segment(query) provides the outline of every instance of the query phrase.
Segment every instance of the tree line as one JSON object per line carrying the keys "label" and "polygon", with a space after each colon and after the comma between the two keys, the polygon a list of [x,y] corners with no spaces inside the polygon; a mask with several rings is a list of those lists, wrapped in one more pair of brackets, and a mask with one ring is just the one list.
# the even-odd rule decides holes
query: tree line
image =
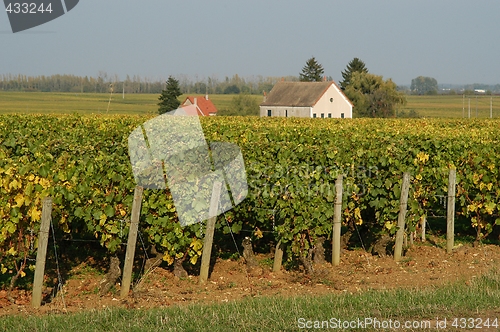
{"label": "tree line", "polygon": [[[0,90],[7,91],[46,92],[96,93],[108,93],[112,87],[115,92],[134,93],[145,93],[160,94],[166,87],[166,79],[153,79],[136,75],[130,77],[128,74],[124,80],[115,75],[109,75],[105,72],[99,72],[97,77],[66,75],[34,76],[6,74],[0,75]],[[192,78],[186,75],[181,75],[177,77],[180,91],[184,94],[259,94],[270,91],[276,82],[284,77],[271,77],[257,76],[244,78],[236,74],[231,77],[220,79],[215,76],[199,79],[198,77]],[[289,81],[297,81],[298,77],[288,76],[283,79]]]}
{"label": "tree line", "polygon": [[61,92],[84,93],[108,93],[111,87],[116,91],[124,91],[127,93],[158,93],[164,87],[165,83],[160,81],[154,81],[150,79],[137,76],[129,77],[120,81],[117,75],[109,76],[105,72],[100,72],[97,77],[69,75],[32,76],[5,74],[0,76],[0,90],[9,91],[42,92]]}
{"label": "tree line", "polygon": [[[114,92],[159,94],[165,89],[167,79],[144,77],[136,75],[131,76],[127,75],[125,79],[121,79],[116,75],[110,75],[103,71],[99,71],[96,77],[88,76],[65,75],[35,76],[6,74],[0,75],[0,91],[53,92],[92,93],[108,93],[113,86]],[[180,90],[184,94],[255,94],[255,95],[270,91],[277,82],[283,79],[287,81],[296,81],[310,79],[308,75],[318,80],[324,79],[324,71],[322,67],[313,57],[304,68],[307,72],[302,72],[298,76],[274,77],[254,76],[244,78],[236,74],[231,77],[225,77],[221,79],[214,75],[205,78],[193,77],[186,75],[177,75]],[[461,86],[447,86],[447,90],[439,89],[437,81],[431,77],[419,76],[411,81],[411,86],[399,86],[398,90],[410,94],[422,95],[443,94],[473,94],[476,89],[484,90],[486,94],[495,94],[500,93],[500,84],[493,85],[481,84],[472,84]],[[328,75],[327,80],[332,81],[332,77]],[[346,80],[342,72],[343,80],[339,84]]]}

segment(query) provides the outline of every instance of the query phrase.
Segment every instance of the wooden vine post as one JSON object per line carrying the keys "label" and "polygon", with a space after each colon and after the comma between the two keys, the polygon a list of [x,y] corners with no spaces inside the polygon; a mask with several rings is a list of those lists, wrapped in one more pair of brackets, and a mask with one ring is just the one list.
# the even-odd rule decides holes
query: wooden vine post
{"label": "wooden vine post", "polygon": [[336,196],[334,208],[333,234],[332,247],[332,264],[337,267],[340,263],[341,239],[341,210],[342,206],[343,184],[343,176],[339,175],[336,180],[335,185]]}
{"label": "wooden vine post", "polygon": [[455,198],[456,176],[456,169],[451,167],[449,174],[448,194],[447,205],[447,253],[451,254],[454,246],[454,226],[455,204]]}
{"label": "wooden vine post", "polygon": [[275,251],[274,259],[273,264],[273,272],[275,272],[275,273],[280,271],[282,266],[282,261],[284,252],[281,240],[280,240],[276,246]]}
{"label": "wooden vine post", "polygon": [[422,242],[425,242],[426,240],[426,215],[423,215],[421,221],[421,238]]}
{"label": "wooden vine post", "polygon": [[41,223],[38,240],[38,244],[34,278],[33,286],[32,299],[32,304],[33,308],[38,308],[41,306],[42,296],[42,290],[44,278],[44,272],[45,268],[47,247],[49,238],[49,229],[51,221],[52,205],[52,198],[47,197],[42,200],[42,212]]}
{"label": "wooden vine post", "polygon": [[120,298],[127,298],[130,288],[132,276],[133,263],[134,259],[136,244],[138,231],[138,227],[142,202],[143,191],[143,187],[136,186],[134,192],[134,198],[132,207],[131,222],[128,237],[127,247],[126,254],[123,271],[122,283],[120,291]]}
{"label": "wooden vine post", "polygon": [[399,211],[396,238],[394,254],[394,259],[397,263],[401,259],[403,242],[404,242],[405,230],[405,219],[407,208],[408,197],[410,181],[410,174],[406,172],[403,175],[403,181],[401,189],[400,204],[400,211]]}
{"label": "wooden vine post", "polygon": [[200,278],[199,280],[200,284],[205,284],[208,279],[210,263],[213,240],[214,233],[217,214],[222,183],[215,180],[213,187],[212,195],[210,204],[209,215],[213,215],[207,221],[206,232],[204,241],[203,246],[202,259],[200,273]]}

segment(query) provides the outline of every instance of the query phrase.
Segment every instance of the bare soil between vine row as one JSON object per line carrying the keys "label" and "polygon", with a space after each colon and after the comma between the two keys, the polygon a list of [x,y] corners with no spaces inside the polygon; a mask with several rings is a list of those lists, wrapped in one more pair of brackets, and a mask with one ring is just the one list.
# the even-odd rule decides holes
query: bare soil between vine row
{"label": "bare soil between vine row", "polygon": [[341,258],[341,264],[337,267],[327,264],[316,266],[314,275],[308,276],[302,271],[282,271],[278,273],[272,273],[269,264],[271,256],[257,255],[257,259],[262,263],[260,267],[248,272],[243,260],[217,260],[207,283],[200,286],[198,276],[190,275],[186,278],[176,278],[168,268],[158,267],[143,277],[135,286],[128,298],[122,300],[119,296],[119,283],[107,295],[100,297],[97,290],[104,275],[90,268],[93,262],[83,262],[71,270],[62,290],[51,299],[51,289],[44,290],[48,295],[44,304],[36,310],[31,307],[31,291],[19,289],[13,291],[14,304],[9,301],[5,290],[0,290],[0,315],[49,314],[118,307],[127,308],[148,308],[197,303],[219,303],[233,301],[249,297],[266,297],[335,294],[363,292],[370,289],[421,288],[443,285],[459,281],[470,282],[495,268],[500,262],[500,246],[492,245],[483,245],[476,247],[465,245],[459,245],[451,255],[440,247],[428,242],[424,244],[418,243],[407,251],[401,262],[396,263],[391,256],[383,257],[373,256],[363,250],[343,250]]}

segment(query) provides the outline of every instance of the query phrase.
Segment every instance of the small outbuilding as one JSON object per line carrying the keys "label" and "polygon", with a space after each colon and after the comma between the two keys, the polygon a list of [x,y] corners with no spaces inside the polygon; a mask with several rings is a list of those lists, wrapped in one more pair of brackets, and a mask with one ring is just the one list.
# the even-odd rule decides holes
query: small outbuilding
{"label": "small outbuilding", "polygon": [[186,112],[188,115],[209,116],[213,116],[217,115],[217,110],[215,106],[209,98],[207,94],[203,97],[188,96],[181,105],[182,108],[185,108],[187,106],[194,106],[194,108],[192,107],[187,108]]}
{"label": "small outbuilding", "polygon": [[334,81],[324,81],[322,82],[278,82],[265,98],[264,102],[260,103],[260,116],[297,117],[322,118],[352,118],[352,113],[353,105]]}

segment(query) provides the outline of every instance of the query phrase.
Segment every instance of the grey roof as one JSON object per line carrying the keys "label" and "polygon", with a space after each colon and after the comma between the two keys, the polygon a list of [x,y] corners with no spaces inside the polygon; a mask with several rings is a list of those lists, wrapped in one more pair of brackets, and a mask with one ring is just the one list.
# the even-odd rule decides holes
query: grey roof
{"label": "grey roof", "polygon": [[334,82],[330,81],[325,81],[323,82],[278,82],[269,93],[265,101],[260,104],[260,106],[282,106],[305,107],[309,107],[314,106],[319,99]]}

